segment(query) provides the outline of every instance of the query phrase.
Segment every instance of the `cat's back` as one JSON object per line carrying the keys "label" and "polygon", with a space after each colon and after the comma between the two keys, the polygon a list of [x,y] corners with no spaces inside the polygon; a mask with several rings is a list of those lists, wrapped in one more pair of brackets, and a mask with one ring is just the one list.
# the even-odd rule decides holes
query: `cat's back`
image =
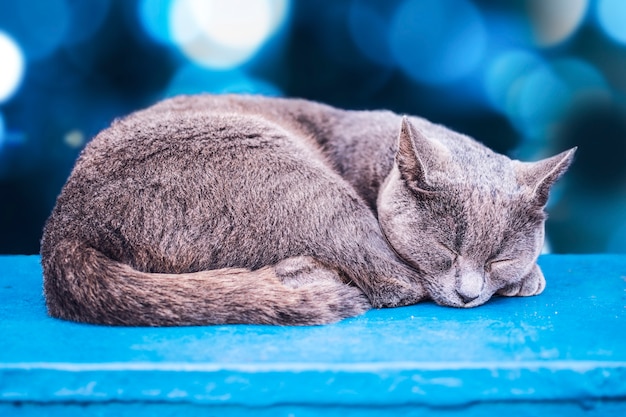
{"label": "cat's back", "polygon": [[[248,112],[237,112],[230,108],[173,108],[157,105],[119,120],[97,135],[84,149],[60,195],[47,224],[42,249],[44,254],[68,236],[88,242],[113,257],[143,270],[152,270],[154,259],[167,259],[167,271],[187,269],[186,256],[180,255],[190,248],[206,247],[203,267],[246,266],[260,267],[276,260],[276,254],[290,255],[288,242],[272,234],[285,230],[314,230],[303,223],[321,221],[325,216],[318,211],[306,218],[297,217],[303,200],[337,205],[342,196],[351,192],[330,166],[314,142],[301,132],[262,115]],[[249,242],[249,255],[246,262],[240,260],[242,242]],[[257,240],[269,239],[261,254],[254,252]],[[240,251],[220,252],[230,241]]]}
{"label": "cat's back", "polygon": [[[116,121],[108,128],[101,132],[85,147],[74,170],[74,175],[82,174],[99,178],[123,175],[141,166],[146,167],[178,169],[198,167],[207,164],[215,168],[254,159],[259,164],[269,163],[265,157],[271,155],[275,159],[299,159],[304,158],[315,161],[324,159],[315,142],[307,134],[287,123],[252,110],[244,111],[237,105],[224,105],[228,100],[214,96],[203,96],[202,104],[192,97],[169,100]],[[206,105],[211,100],[215,106]]]}

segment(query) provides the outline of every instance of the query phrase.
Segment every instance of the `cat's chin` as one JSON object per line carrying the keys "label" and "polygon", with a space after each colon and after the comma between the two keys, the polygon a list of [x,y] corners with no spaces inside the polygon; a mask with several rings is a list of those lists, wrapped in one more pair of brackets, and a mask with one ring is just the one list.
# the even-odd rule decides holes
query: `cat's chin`
{"label": "cat's chin", "polygon": [[431,299],[437,304],[441,306],[459,308],[472,308],[480,306],[488,302],[491,298],[491,294],[485,292],[475,299],[470,301],[466,302],[458,295],[456,293],[452,294],[431,294]]}
{"label": "cat's chin", "polygon": [[442,302],[436,301],[439,305],[448,307],[461,308],[472,308],[480,306],[484,304],[489,301],[490,297],[483,300],[481,298],[466,303],[461,300],[456,301],[454,300],[446,300]]}

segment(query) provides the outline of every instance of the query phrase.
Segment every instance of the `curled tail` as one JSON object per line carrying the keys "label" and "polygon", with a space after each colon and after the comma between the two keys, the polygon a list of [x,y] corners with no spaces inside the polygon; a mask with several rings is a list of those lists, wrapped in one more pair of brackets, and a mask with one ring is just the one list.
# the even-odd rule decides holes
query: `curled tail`
{"label": "curled tail", "polygon": [[324,324],[360,314],[371,308],[367,299],[358,289],[341,282],[337,273],[320,265],[309,257],[290,258],[276,265],[253,270],[230,268],[179,274],[149,273],[136,270],[127,265],[111,259],[93,248],[69,241],[63,241],[41,255],[44,272],[44,291],[49,314],[54,317],[87,323],[134,326],[172,326],[240,323],[292,325]]}

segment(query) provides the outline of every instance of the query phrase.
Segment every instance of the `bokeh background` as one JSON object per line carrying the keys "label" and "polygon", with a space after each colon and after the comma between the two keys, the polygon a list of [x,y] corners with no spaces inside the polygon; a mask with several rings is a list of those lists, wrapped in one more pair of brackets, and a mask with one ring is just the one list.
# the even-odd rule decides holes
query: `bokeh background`
{"label": "bokeh background", "polygon": [[420,115],[473,136],[495,150],[519,159],[534,160],[574,146],[579,146],[576,163],[550,196],[547,250],[555,253],[626,252],[626,1],[615,0],[209,0],[0,0],[0,253],[37,253],[42,226],[84,143],[114,119],[174,94],[208,92],[215,93],[236,92],[307,98],[346,108],[359,109],[387,108],[398,112]]}

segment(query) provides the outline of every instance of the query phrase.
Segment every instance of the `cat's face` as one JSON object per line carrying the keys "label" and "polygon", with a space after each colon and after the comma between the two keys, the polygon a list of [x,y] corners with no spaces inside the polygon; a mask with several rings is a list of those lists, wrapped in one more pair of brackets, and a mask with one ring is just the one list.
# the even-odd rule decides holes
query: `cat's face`
{"label": "cat's face", "polygon": [[[446,155],[447,151],[422,136],[405,120],[403,124],[396,163],[379,196],[378,215],[381,227],[389,243],[402,259],[421,273],[423,283],[431,298],[439,304],[457,307],[474,307],[486,302],[496,293],[507,295],[532,295],[540,293],[545,286],[545,280],[536,262],[542,248],[544,239],[544,208],[549,188],[564,171],[571,160],[574,151],[534,164],[523,164],[470,145],[465,151],[479,154],[462,160],[466,166],[459,167],[459,160]],[[445,182],[447,167],[452,181]],[[491,159],[480,164],[481,157]],[[492,158],[499,158],[495,166]]]}
{"label": "cat's face", "polygon": [[405,262],[422,272],[423,282],[431,298],[439,304],[458,307],[471,307],[483,304],[496,292],[520,283],[527,277],[536,280],[533,294],[543,290],[544,284],[543,277],[536,264],[544,239],[543,217],[538,213],[525,212],[526,205],[515,196],[492,194],[484,190],[460,190],[456,194],[450,190],[441,191],[428,195],[408,195],[398,186],[394,203],[381,205],[379,216],[383,230],[391,246]]}

